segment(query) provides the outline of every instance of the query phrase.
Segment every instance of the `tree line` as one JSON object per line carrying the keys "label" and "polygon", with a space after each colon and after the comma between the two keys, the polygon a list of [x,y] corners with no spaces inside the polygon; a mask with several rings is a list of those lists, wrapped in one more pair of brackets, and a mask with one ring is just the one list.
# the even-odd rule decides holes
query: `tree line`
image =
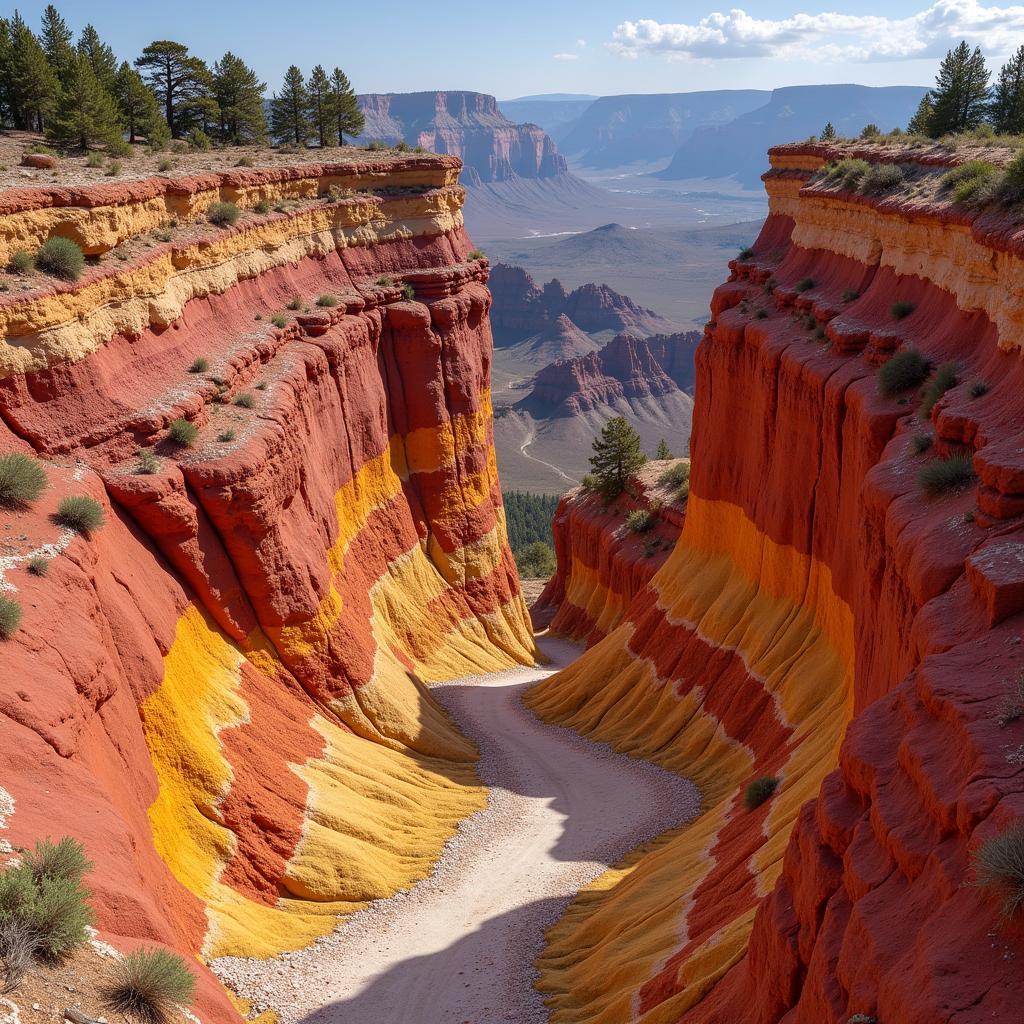
{"label": "tree line", "polygon": [[288,68],[280,91],[271,97],[269,126],[265,113],[266,84],[241,58],[229,51],[211,65],[191,53],[185,44],[171,40],[155,40],[132,62],[120,60],[89,23],[76,39],[55,6],[45,8],[38,34],[32,30],[18,12],[0,20],[0,126],[42,132],[57,143],[85,148],[99,144],[115,151],[141,139],[158,148],[172,139],[187,139],[193,146],[263,144],[270,140],[304,146],[312,141],[325,148],[362,133],[364,122],[353,87],[342,69],[335,67],[330,74],[318,64],[307,80],[297,65]]}

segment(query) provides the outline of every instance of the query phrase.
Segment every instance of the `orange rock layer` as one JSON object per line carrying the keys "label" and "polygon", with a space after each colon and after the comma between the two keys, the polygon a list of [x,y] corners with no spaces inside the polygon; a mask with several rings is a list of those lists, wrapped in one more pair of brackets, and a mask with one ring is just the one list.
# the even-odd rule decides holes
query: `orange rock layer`
{"label": "orange rock layer", "polygon": [[[731,280],[718,289],[698,356],[690,497],[681,538],[665,564],[631,602],[621,622],[572,666],[534,689],[531,700],[540,713],[695,778],[704,793],[703,813],[693,824],[661,839],[584,891],[552,933],[540,968],[559,1022],[845,1024],[855,1013],[884,1022],[1016,1021],[1024,995],[1024,980],[1012,964],[1024,953],[1024,924],[999,920],[999,904],[971,882],[970,851],[1024,814],[1024,723],[998,721],[1007,689],[1024,671],[1023,372],[1017,338],[1020,231],[916,204],[866,200],[811,177],[838,149],[794,146],[772,151],[769,216],[748,260],[733,262]],[[896,349],[914,344],[936,364],[956,361],[958,382],[924,415],[918,391],[882,396],[877,372]],[[972,458],[977,483],[930,498],[916,482],[923,465],[961,451]],[[774,796],[751,812],[742,802],[745,784],[767,774],[780,780]],[[933,438],[926,452],[911,440],[919,433]],[[891,312],[897,301],[913,307],[902,319]]]}
{"label": "orange rock layer", "polygon": [[[250,208],[281,189],[301,192],[281,214],[246,214],[236,228],[167,251],[167,271],[138,274],[161,253],[121,265],[102,262],[77,284],[5,296],[0,352],[33,351],[27,373],[11,358],[0,381],[0,450],[36,451],[47,458],[48,489],[32,509],[10,514],[0,555],[0,584],[25,610],[21,627],[0,653],[0,813],[0,838],[18,847],[44,835],[76,835],[98,866],[89,878],[102,931],[121,947],[156,941],[205,959],[227,954],[267,956],[331,931],[338,917],[425,876],[459,820],[485,802],[473,768],[475,752],[430,697],[426,682],[531,661],[535,652],[506,535],[491,429],[487,270],[462,229],[455,160],[419,158],[391,166],[245,174],[206,190]],[[139,182],[131,195],[5,196],[0,234],[24,239],[28,222],[106,246],[152,229],[148,207],[190,190],[189,183]],[[51,515],[66,494],[90,494],[106,508],[106,525],[86,538],[56,526]],[[203,970],[197,1008],[204,1020],[233,1020],[237,1013],[212,975]],[[174,445],[166,428],[180,417],[199,428],[192,447]],[[125,218],[104,242],[95,219],[113,203]],[[306,304],[282,329],[269,323],[295,295]],[[54,558],[45,578],[27,573],[27,559],[39,551]],[[136,451],[153,447],[156,471],[138,472]],[[342,173],[354,195],[324,195]]]}

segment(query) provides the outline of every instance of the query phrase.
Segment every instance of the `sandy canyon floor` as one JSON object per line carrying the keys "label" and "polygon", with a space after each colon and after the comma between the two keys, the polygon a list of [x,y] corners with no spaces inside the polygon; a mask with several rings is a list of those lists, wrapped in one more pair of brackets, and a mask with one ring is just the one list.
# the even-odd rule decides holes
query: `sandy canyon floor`
{"label": "sandy canyon floor", "polygon": [[415,1020],[419,1024],[532,1024],[549,1020],[541,996],[533,987],[535,958],[542,951],[544,930],[558,919],[577,891],[634,848],[697,815],[701,798],[692,783],[645,762],[635,760],[534,717],[520,702],[525,689],[574,659],[580,649],[563,642],[541,641],[551,665],[467,678],[436,686],[432,692],[482,751],[478,771],[490,790],[488,806],[462,823],[431,877],[391,899],[379,901],[348,919],[334,934],[306,949],[268,961],[222,959],[213,966],[232,988],[261,1007],[274,1007],[285,1024],[302,1021],[318,1024],[396,1024]]}

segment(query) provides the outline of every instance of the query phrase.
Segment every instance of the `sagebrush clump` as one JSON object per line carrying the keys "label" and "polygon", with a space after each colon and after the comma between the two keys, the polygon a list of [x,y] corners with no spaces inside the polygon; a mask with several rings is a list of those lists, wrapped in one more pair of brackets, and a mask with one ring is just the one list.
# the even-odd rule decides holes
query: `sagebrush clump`
{"label": "sagebrush clump", "polygon": [[924,493],[930,496],[938,496],[947,492],[960,489],[970,483],[975,477],[971,456],[959,453],[944,459],[938,458],[928,463],[920,469],[917,479],[919,486]]}
{"label": "sagebrush clump", "polygon": [[22,618],[22,610],[20,605],[16,600],[0,595],[0,640],[7,641],[16,633]]}
{"label": "sagebrush clump", "polygon": [[139,949],[129,954],[115,964],[113,979],[105,993],[106,999],[111,1006],[125,1013],[136,1015],[152,1022],[164,1020],[176,1005],[189,1005],[194,997],[195,978],[181,957],[165,949]]}
{"label": "sagebrush clump", "polygon": [[777,789],[780,781],[776,776],[763,776],[748,784],[744,792],[744,804],[748,810],[754,810],[771,797]]}
{"label": "sagebrush clump", "polygon": [[1016,824],[1003,832],[984,841],[974,850],[972,859],[977,884],[1002,898],[1001,913],[1006,919],[1015,915],[1024,907],[1024,825]]}
{"label": "sagebrush clump", "polygon": [[81,276],[85,265],[84,255],[80,247],[71,239],[60,237],[54,237],[47,240],[38,250],[35,257],[35,265],[38,270],[64,281],[75,281]]}
{"label": "sagebrush clump", "polygon": [[241,212],[238,206],[232,202],[217,201],[211,204],[207,212],[207,218],[210,223],[222,227],[234,225],[239,219]]}
{"label": "sagebrush clump", "polygon": [[878,371],[878,387],[881,394],[891,396],[921,385],[925,380],[929,371],[929,361],[919,350],[912,346],[899,350]]}
{"label": "sagebrush clump", "polygon": [[654,524],[654,520],[650,512],[645,509],[634,509],[627,514],[625,520],[625,524],[630,531],[636,533],[642,533],[647,531],[652,528]]}
{"label": "sagebrush clump", "polygon": [[904,182],[905,174],[902,168],[897,164],[877,163],[871,166],[861,179],[859,185],[859,190],[862,194],[871,195],[876,195],[897,187]]}
{"label": "sagebrush clump", "polygon": [[182,447],[191,447],[198,437],[198,428],[185,418],[177,418],[170,424],[168,432],[168,439],[175,444]]}
{"label": "sagebrush clump", "polygon": [[922,417],[926,418],[930,416],[935,405],[941,397],[957,383],[957,376],[958,368],[956,362],[948,361],[939,365],[924,391],[920,412]]}
{"label": "sagebrush clump", "polygon": [[26,249],[17,249],[9,260],[6,268],[9,273],[23,275],[30,273],[35,269],[35,258]]}
{"label": "sagebrush clump", "polygon": [[0,456],[0,506],[11,508],[29,505],[39,497],[46,485],[46,474],[39,462],[30,456],[16,452]]}
{"label": "sagebrush clump", "polygon": [[102,526],[104,522],[104,513],[103,506],[97,500],[87,496],[69,496],[64,498],[59,502],[56,519],[59,524],[78,533],[87,535]]}

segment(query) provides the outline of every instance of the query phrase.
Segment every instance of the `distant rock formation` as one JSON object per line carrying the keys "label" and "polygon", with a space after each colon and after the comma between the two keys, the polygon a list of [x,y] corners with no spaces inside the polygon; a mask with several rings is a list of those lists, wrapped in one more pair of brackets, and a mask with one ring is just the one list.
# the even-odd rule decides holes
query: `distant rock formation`
{"label": "distant rock formation", "polygon": [[537,124],[515,124],[501,112],[493,96],[469,91],[396,93],[359,96],[359,104],[366,120],[363,140],[379,140],[393,144],[401,141],[438,153],[458,156],[464,163],[461,181],[470,186],[521,178],[553,178],[567,173],[566,163],[549,136]]}

